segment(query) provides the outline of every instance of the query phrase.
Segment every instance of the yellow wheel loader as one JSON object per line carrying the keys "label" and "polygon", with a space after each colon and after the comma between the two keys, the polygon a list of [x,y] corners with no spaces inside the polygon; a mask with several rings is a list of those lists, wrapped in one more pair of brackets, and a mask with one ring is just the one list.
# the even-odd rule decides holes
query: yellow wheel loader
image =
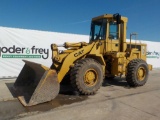
{"label": "yellow wheel loader", "polygon": [[[40,64],[35,63],[24,60],[25,64],[16,81],[15,82],[14,87],[17,92],[19,96],[18,98],[24,106],[30,106],[49,101],[53,99],[59,94],[60,84],[66,76],[69,76],[70,81],[74,89],[81,94],[88,95],[95,94],[102,84],[104,77],[114,78],[116,76],[126,76],[126,80],[130,86],[136,87],[144,85],[147,82],[149,70],[152,70],[152,65],[146,64],[146,44],[143,44],[135,42],[126,42],[126,35],[127,23],[128,19],[118,14],[104,14],[106,15],[99,16],[92,19],[91,26],[90,35],[90,39],[89,43],[83,42],[75,43],[71,43],[65,42],[63,46],[66,50],[60,51],[59,52],[58,47],[62,47],[55,44],[51,44],[52,53],[52,57],[53,63],[50,68],[48,68]],[[134,33],[130,35],[132,39],[132,36],[136,34]]]}

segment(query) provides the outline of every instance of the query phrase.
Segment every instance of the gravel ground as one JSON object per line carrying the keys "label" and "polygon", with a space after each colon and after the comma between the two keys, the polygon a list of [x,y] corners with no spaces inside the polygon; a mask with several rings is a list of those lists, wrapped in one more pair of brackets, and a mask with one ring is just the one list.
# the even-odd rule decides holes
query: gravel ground
{"label": "gravel ground", "polygon": [[61,94],[54,100],[50,102],[42,104],[32,107],[24,107],[21,105],[12,91],[12,87],[15,80],[0,80],[0,120],[11,119],[35,120],[65,120],[94,120],[151,120],[160,120],[160,81],[160,69],[154,69],[150,74],[148,81],[145,86],[140,87],[136,88],[130,88],[127,84],[124,78],[120,79],[116,77],[114,80],[104,81],[103,85],[97,93],[96,95],[90,96],[79,96],[67,94]]}

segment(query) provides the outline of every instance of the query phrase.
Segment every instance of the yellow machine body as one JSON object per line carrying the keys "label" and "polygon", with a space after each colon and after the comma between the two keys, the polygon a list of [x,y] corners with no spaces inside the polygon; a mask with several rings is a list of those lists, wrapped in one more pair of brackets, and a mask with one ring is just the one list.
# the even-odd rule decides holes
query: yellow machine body
{"label": "yellow machine body", "polygon": [[[126,42],[126,32],[128,19],[126,17],[122,17],[118,14],[119,15],[104,14],[106,15],[99,16],[92,19],[90,40],[89,43],[83,42],[75,43],[71,43],[65,42],[63,46],[66,50],[59,52],[58,48],[59,46],[55,44],[51,44],[52,54],[52,59],[53,63],[50,68],[48,68],[42,65],[26,61],[24,62],[26,63],[15,83],[15,89],[20,93],[19,98],[21,102],[24,106],[29,106],[34,105],[48,101],[49,101],[55,98],[59,91],[59,84],[64,78],[68,74],[69,74],[72,68],[76,70],[75,66],[78,66],[78,61],[83,64],[86,62],[80,61],[85,59],[92,62],[96,61],[96,66],[101,65],[97,68],[102,69],[103,74],[100,76],[96,76],[98,72],[90,67],[85,73],[84,78],[83,76],[84,81],[88,81],[89,87],[92,89],[94,84],[89,84],[89,82],[94,80],[94,79],[98,80],[102,76],[108,77],[112,76],[116,76],[127,75],[128,69],[127,70],[128,65],[132,60],[137,59],[141,59],[138,61],[132,61],[136,63],[146,61],[146,51],[147,45],[139,43]],[[138,69],[137,77],[141,78],[142,80],[147,72],[143,66]],[[89,95],[95,92],[87,92],[90,91],[86,87],[87,91],[79,91]],[[152,65],[147,64],[148,68],[146,69],[152,70]],[[100,30],[96,33],[96,29]],[[80,86],[82,86],[80,81]],[[89,65],[92,66],[94,65]]]}

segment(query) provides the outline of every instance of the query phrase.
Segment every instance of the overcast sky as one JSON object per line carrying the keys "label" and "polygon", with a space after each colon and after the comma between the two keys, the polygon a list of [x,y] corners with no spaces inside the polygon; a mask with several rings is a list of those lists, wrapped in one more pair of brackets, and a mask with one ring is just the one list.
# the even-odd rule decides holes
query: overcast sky
{"label": "overcast sky", "polygon": [[9,27],[29,29],[42,30],[46,31],[61,32],[69,33],[82,34],[89,35],[90,31],[90,22],[92,17],[98,16],[104,14],[111,13],[109,14],[119,13],[123,16],[125,16],[129,18],[128,24],[127,37],[128,39],[131,32],[138,32],[138,39],[156,41],[160,41],[160,0],[0,0],[0,26]]}

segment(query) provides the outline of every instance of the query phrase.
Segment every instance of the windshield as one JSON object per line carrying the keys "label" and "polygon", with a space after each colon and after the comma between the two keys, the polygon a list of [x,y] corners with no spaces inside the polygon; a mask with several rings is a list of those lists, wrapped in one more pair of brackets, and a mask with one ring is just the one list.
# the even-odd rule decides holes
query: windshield
{"label": "windshield", "polygon": [[106,39],[106,31],[107,19],[99,19],[101,20],[92,21],[91,25],[90,40],[99,40],[97,39],[102,40]]}

